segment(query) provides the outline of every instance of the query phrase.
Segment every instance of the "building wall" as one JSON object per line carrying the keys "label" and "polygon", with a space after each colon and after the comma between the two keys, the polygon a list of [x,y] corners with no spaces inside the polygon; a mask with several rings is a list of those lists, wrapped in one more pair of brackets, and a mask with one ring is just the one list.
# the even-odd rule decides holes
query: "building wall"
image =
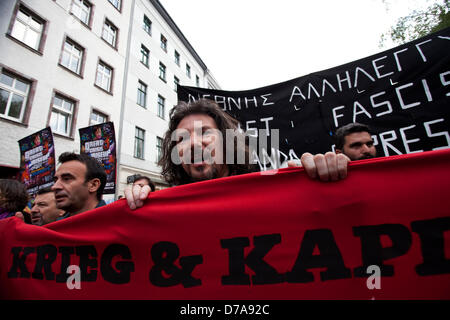
{"label": "building wall", "polygon": [[[0,118],[0,131],[6,133],[5,143],[0,144],[0,163],[18,167],[20,156],[17,140],[40,130],[49,125],[52,100],[55,90],[78,101],[73,124],[72,134],[68,137],[54,133],[56,156],[65,151],[74,151],[79,152],[79,141],[78,128],[89,126],[89,121],[92,108],[108,116],[110,120],[117,124],[120,120],[120,112],[126,43],[127,38],[122,36],[128,34],[128,21],[125,16],[130,9],[124,6],[121,13],[117,10],[107,1],[96,1],[94,5],[90,29],[83,25],[70,14],[71,1],[67,0],[49,1],[36,1],[30,0],[16,1],[1,1],[0,38],[0,62],[3,68],[13,70],[27,77],[35,79],[36,88],[27,125],[18,124]],[[47,21],[45,45],[41,56],[10,37],[6,36],[13,14],[14,9],[17,3],[21,3]],[[58,64],[66,36],[84,47],[84,64],[83,71],[80,77]],[[113,68],[113,78],[111,94],[104,91],[94,85],[99,58]],[[113,48],[101,38],[105,16],[119,28],[119,36],[117,50]]]}
{"label": "building wall", "polygon": [[[90,125],[90,116],[93,110],[108,116],[108,120],[114,123],[119,144],[118,194],[123,194],[128,176],[137,173],[150,176],[160,189],[166,186],[160,176],[160,169],[157,165],[156,137],[162,138],[166,130],[170,110],[177,102],[177,95],[174,89],[174,75],[182,85],[197,86],[196,75],[201,87],[218,87],[217,82],[165,10],[157,0],[133,0],[121,1],[120,11],[107,0],[88,0],[92,6],[90,21],[87,26],[73,16],[73,0],[1,0],[0,5],[0,72],[10,71],[19,76],[31,80],[33,85],[29,96],[29,109],[22,123],[6,119],[0,115],[0,130],[2,134],[0,146],[0,166],[20,167],[20,154],[17,141],[50,125],[51,109],[55,93],[62,94],[76,102],[71,133],[67,137],[54,132],[56,156],[66,151],[80,152],[78,129]],[[23,6],[46,22],[41,48],[35,51],[10,35],[18,6]],[[69,38],[84,48],[82,72],[79,76],[60,65],[65,38]],[[95,85],[99,60],[113,68],[112,91],[106,92]],[[134,157],[135,126],[145,130],[144,160]],[[115,48],[102,39],[102,31],[106,19],[118,29],[117,43]],[[138,80],[147,84],[147,98],[146,109],[137,104],[137,94]],[[157,115],[158,95],[165,97],[165,110],[163,119]],[[150,50],[148,69],[141,61],[141,44]],[[144,14],[152,21],[151,36],[143,28]],[[166,65],[166,82],[159,78],[159,63]],[[161,33],[167,40],[167,52],[161,48]],[[180,54],[180,66],[174,62],[174,49]],[[186,62],[191,68],[191,78],[186,76]]]}
{"label": "building wall", "polygon": [[[174,28],[154,6],[154,1],[142,0],[136,0],[132,25],[131,43],[125,106],[123,125],[121,153],[121,168],[119,178],[119,192],[123,195],[123,190],[126,186],[127,176],[137,173],[146,175],[156,182],[157,188],[163,188],[167,186],[160,176],[160,169],[157,165],[157,137],[163,138],[166,130],[169,117],[169,113],[173,106],[177,104],[177,94],[174,88],[174,75],[179,79],[181,85],[196,86],[196,76],[198,76],[200,86],[207,87],[208,77],[212,77],[207,71],[203,63],[196,59],[177,34]],[[134,139],[136,126],[145,130],[145,138],[144,159],[139,159],[134,156]],[[139,80],[148,85],[147,96],[147,104],[145,108],[137,104],[137,89]],[[148,69],[141,61],[141,45],[145,46],[150,52],[149,65]],[[165,97],[165,107],[164,120],[157,115],[158,106],[158,95]],[[143,27],[144,15],[152,22],[151,35],[146,32]],[[166,67],[166,81],[160,80],[159,66],[161,61]],[[161,48],[161,33],[167,40],[167,52]],[[175,50],[180,54],[180,65],[175,64]],[[186,76],[186,63],[191,67],[191,77]],[[216,80],[211,80],[214,84],[218,87]]]}

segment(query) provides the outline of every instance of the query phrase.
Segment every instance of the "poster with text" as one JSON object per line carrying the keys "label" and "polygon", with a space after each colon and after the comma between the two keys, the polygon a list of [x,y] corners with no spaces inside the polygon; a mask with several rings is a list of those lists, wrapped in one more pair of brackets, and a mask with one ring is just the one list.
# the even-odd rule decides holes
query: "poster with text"
{"label": "poster with text", "polygon": [[79,129],[80,139],[80,153],[85,153],[99,161],[104,168],[107,176],[107,181],[103,194],[115,194],[116,168],[116,146],[114,126],[112,122],[107,122],[105,123],[99,124]]}
{"label": "poster with text", "polygon": [[53,184],[53,179],[55,172],[55,156],[54,143],[51,128],[49,127],[26,137],[18,141],[21,155],[20,174],[20,181],[26,185],[30,195],[34,195],[41,189],[49,187]]}

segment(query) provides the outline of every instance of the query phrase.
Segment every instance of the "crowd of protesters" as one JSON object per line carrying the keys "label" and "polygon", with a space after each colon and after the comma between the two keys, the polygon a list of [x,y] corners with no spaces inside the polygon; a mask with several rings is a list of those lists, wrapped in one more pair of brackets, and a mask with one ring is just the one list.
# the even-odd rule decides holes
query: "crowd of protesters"
{"label": "crowd of protesters", "polygon": [[[169,185],[177,185],[247,173],[256,171],[250,160],[248,146],[245,147],[245,162],[228,164],[195,159],[193,155],[200,150],[202,155],[206,149],[212,150],[214,156],[218,156],[220,152],[226,153],[218,144],[219,139],[214,135],[225,134],[228,129],[238,130],[238,121],[227,114],[214,101],[203,99],[192,103],[179,103],[170,113],[169,127],[163,141],[163,153],[159,164],[162,168],[162,175]],[[75,215],[106,205],[102,197],[106,182],[106,174],[101,164],[96,160],[85,154],[65,152],[58,157],[59,165],[54,176],[54,184],[49,188],[39,190],[29,206],[29,196],[25,185],[13,179],[0,179],[0,219],[16,216],[28,223],[40,226],[60,220],[67,219]],[[336,130],[336,152],[313,155],[307,152],[301,156],[301,164],[310,178],[322,181],[336,181],[346,178],[348,161],[376,157],[376,152],[369,128],[363,124],[353,123]],[[140,175],[130,176],[132,185],[125,189],[125,195],[128,205],[132,210],[142,206],[150,193],[155,191],[155,185],[149,177]],[[173,138],[181,130],[189,133],[187,140],[182,136]],[[174,150],[181,160],[178,164],[173,161]],[[289,167],[296,166],[294,162],[288,162]],[[200,130],[195,126],[201,124]],[[225,154],[220,154],[222,160]]]}

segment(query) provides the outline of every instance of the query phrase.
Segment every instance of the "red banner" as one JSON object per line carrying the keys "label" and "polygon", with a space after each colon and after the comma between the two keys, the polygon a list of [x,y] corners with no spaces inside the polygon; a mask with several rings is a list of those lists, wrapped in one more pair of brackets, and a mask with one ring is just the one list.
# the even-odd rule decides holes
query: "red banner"
{"label": "red banner", "polygon": [[0,222],[0,298],[18,299],[275,299],[450,299],[450,149],[437,151],[360,161],[351,163],[348,178],[342,181],[325,183],[309,179],[301,168],[287,168],[272,174],[255,173],[180,186],[152,193],[144,208],[130,212],[124,199],[110,205],[41,227],[26,224],[14,217]]}

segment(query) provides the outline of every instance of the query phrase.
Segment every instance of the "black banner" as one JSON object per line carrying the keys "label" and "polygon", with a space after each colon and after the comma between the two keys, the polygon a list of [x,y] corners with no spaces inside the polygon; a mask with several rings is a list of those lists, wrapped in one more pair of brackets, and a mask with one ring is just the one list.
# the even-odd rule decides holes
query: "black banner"
{"label": "black banner", "polygon": [[384,156],[450,148],[449,123],[450,67],[450,28],[441,31],[392,49],[343,65],[277,84],[247,91],[225,91],[183,86],[178,86],[178,100],[183,101],[193,101],[203,97],[214,100],[226,111],[240,121],[243,130],[250,136],[256,136],[266,132],[268,136],[273,135],[272,129],[279,129],[278,147],[267,136],[267,148],[259,153],[259,163],[262,169],[278,166],[286,160],[297,160],[304,152],[323,153],[334,149],[333,135],[337,128],[352,122],[359,122],[371,126],[378,156]]}
{"label": "black banner", "polygon": [[53,185],[53,179],[55,172],[55,156],[54,143],[51,128],[48,127],[18,141],[21,154],[20,175],[20,181],[27,186],[28,192],[31,195],[35,195],[39,190]]}
{"label": "black banner", "polygon": [[105,123],[99,124],[84,128],[79,129],[80,139],[80,152],[85,153],[99,161],[105,169],[107,176],[107,181],[103,194],[115,194],[116,176],[116,147],[114,126],[112,122],[107,122]]}

